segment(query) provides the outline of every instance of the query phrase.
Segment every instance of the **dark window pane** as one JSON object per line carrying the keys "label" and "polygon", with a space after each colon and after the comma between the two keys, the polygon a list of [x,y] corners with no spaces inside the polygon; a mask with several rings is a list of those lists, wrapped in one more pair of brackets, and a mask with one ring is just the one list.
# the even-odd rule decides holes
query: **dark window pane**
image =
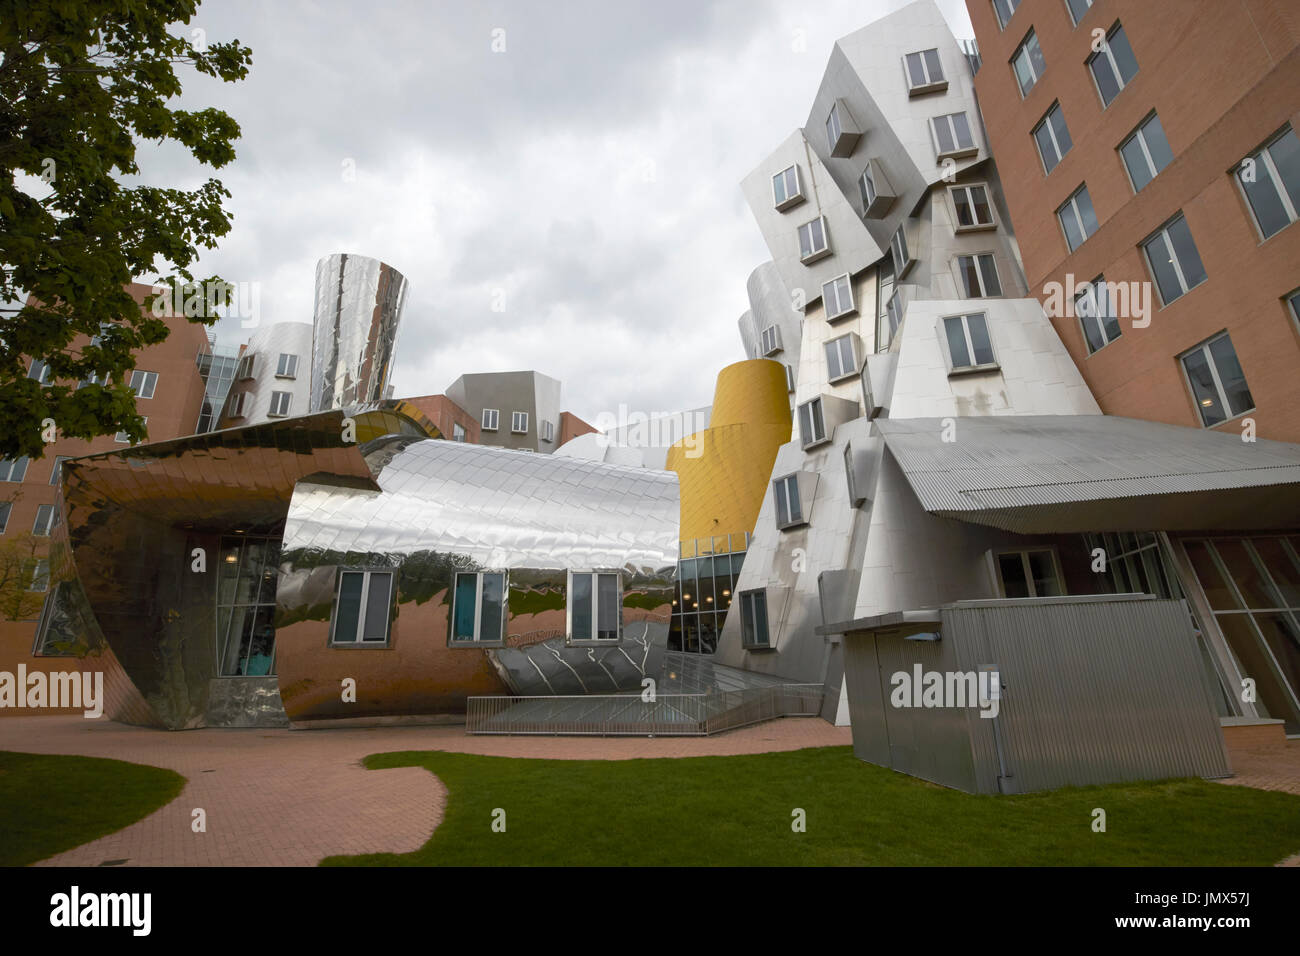
{"label": "dark window pane", "polygon": [[1283,546],[1280,538],[1253,538],[1251,542],[1278,590],[1283,606],[1300,609],[1300,573]]}
{"label": "dark window pane", "polygon": [[911,86],[915,87],[925,85],[926,81],[921,54],[917,53],[909,53],[906,58],[908,72]]}
{"label": "dark window pane", "polygon": [[925,50],[923,54],[929,75],[930,82],[938,82],[943,80],[943,73],[938,54],[937,49]]}
{"label": "dark window pane", "polygon": [[998,555],[999,572],[1002,580],[1005,598],[1024,598],[1030,596],[1028,582],[1025,577],[1021,553],[1011,553]]}
{"label": "dark window pane", "polygon": [[1276,166],[1284,188],[1290,198],[1293,208],[1300,209],[1300,140],[1293,130],[1289,130],[1267,148]]}
{"label": "dark window pane", "polygon": [[335,643],[351,643],[357,640],[362,587],[365,575],[355,572],[343,572],[335,621]]}
{"label": "dark window pane", "polygon": [[1049,115],[1048,120],[1056,137],[1056,142],[1062,156],[1069,151],[1072,146],[1072,142],[1062,111],[1058,105]]}
{"label": "dark window pane", "polygon": [[1090,59],[1089,64],[1104,104],[1108,105],[1119,91],[1120,87],[1109,60],[1104,52],[1096,54]]}
{"label": "dark window pane", "polygon": [[973,141],[969,124],[965,113],[952,114],[952,119],[956,141],[959,148],[968,148],[973,146]]}
{"label": "dark window pane", "polygon": [[473,640],[477,589],[477,575],[472,573],[461,573],[456,576],[454,603],[453,640]]}
{"label": "dark window pane", "polygon": [[966,343],[962,320],[960,317],[949,317],[944,320],[946,336],[948,341],[953,368],[968,367],[971,363],[970,355]]}
{"label": "dark window pane", "polygon": [[371,642],[381,642],[386,640],[392,579],[391,573],[370,573],[366,603],[363,641]]}
{"label": "dark window pane", "polygon": [[505,599],[505,575],[501,573],[484,573],[481,604],[479,641],[499,641],[502,637],[502,625],[504,617]]}
{"label": "dark window pane", "polygon": [[974,205],[976,222],[985,224],[992,223],[992,215],[986,191],[982,186],[971,187],[971,197]]}
{"label": "dark window pane", "polygon": [[1228,417],[1221,404],[1205,352],[1201,348],[1183,357],[1183,362],[1204,425],[1208,427],[1223,421]]}
{"label": "dark window pane", "polygon": [[1002,294],[993,256],[987,255],[978,257],[979,266],[984,282],[985,296],[998,296]]}
{"label": "dark window pane", "polygon": [[1255,406],[1243,372],[1229,337],[1226,335],[1211,342],[1208,347],[1228,402],[1228,415],[1237,416]]}
{"label": "dark window pane", "polygon": [[1058,596],[1062,593],[1056,575],[1051,551],[1034,551],[1027,554],[1033,579],[1035,596],[1042,597]]}
{"label": "dark window pane", "polygon": [[1047,123],[1043,123],[1035,129],[1033,133],[1046,171],[1050,172],[1059,161],[1055,146],[1052,141]]}
{"label": "dark window pane", "polygon": [[1144,248],[1163,303],[1167,304],[1174,301],[1183,294],[1164,234],[1160,233],[1144,244]]}
{"label": "dark window pane", "polygon": [[1121,146],[1121,153],[1126,167],[1129,173],[1135,191],[1139,191],[1147,185],[1153,177],[1147,160],[1138,136],[1134,136]]}
{"label": "dark window pane", "polygon": [[1238,609],[1240,605],[1225,582],[1220,572],[1211,557],[1206,543],[1202,541],[1188,541],[1185,545],[1185,550],[1200,584],[1212,609],[1216,611]]}
{"label": "dark window pane", "polygon": [[994,362],[994,356],[987,330],[985,316],[981,314],[975,314],[967,317],[967,322],[970,333],[971,343],[974,350],[974,360],[976,365],[990,364]]}
{"label": "dark window pane", "polygon": [[1188,290],[1205,280],[1207,276],[1189,228],[1184,217],[1180,216],[1168,226],[1168,231]]}
{"label": "dark window pane", "polygon": [[1120,75],[1122,84],[1127,85],[1138,71],[1138,66],[1135,56],[1124,31],[1121,27],[1107,38],[1107,43]]}
{"label": "dark window pane", "polygon": [[[598,606],[597,637],[603,640],[616,640],[618,636],[618,623],[620,615],[620,608],[618,590],[618,577],[614,574],[599,574],[598,579]],[[708,581],[711,586],[711,579],[703,578],[701,583]]]}
{"label": "dark window pane", "polygon": [[[590,640],[593,635],[592,602],[592,575],[587,573],[572,575],[572,589],[569,596],[572,624],[572,632],[571,636],[573,640]],[[687,599],[689,608],[689,602],[695,597],[692,593],[692,599]]]}
{"label": "dark window pane", "polygon": [[974,256],[962,256],[958,258],[959,274],[962,282],[964,295],[968,297],[976,297],[980,295],[977,267]]}

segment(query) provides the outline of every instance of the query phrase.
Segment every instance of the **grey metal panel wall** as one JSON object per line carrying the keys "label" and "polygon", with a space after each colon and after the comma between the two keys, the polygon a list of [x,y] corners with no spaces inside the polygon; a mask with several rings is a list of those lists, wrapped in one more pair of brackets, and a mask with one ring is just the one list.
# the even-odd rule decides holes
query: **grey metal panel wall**
{"label": "grey metal panel wall", "polygon": [[[1199,660],[1186,608],[1182,601],[1113,600],[1109,601],[978,605],[943,609],[943,638],[961,651],[955,656],[964,670],[985,662],[998,665],[1005,686],[998,719],[1010,775],[1003,792],[1025,792],[1065,786],[1182,776],[1221,777],[1230,774],[1222,736]],[[981,781],[988,780],[990,747],[977,737]]]}
{"label": "grey metal panel wall", "polygon": [[855,756],[862,760],[883,766],[891,766],[884,710],[886,698],[882,693],[875,634],[860,634],[847,637],[843,643],[845,685],[847,693]]}

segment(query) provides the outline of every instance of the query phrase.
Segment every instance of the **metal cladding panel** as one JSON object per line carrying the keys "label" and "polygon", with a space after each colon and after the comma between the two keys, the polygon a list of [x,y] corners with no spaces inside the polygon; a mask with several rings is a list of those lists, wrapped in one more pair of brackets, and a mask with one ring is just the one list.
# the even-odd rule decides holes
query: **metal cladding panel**
{"label": "metal cladding panel", "polygon": [[[1221,732],[1184,601],[1124,600],[1001,602],[943,608],[943,642],[952,642],[963,670],[990,663],[999,669],[1003,686],[999,717],[972,721],[1000,733],[1008,774],[1002,792],[1024,792],[1134,780],[1192,776],[1222,777],[1230,774]],[[989,740],[976,740],[980,782],[989,780]]]}
{"label": "metal cladding panel", "polygon": [[[277,418],[306,415],[309,411],[313,327],[303,322],[280,322],[259,330],[253,334],[240,359],[252,356],[252,377],[245,379],[236,378],[232,381],[219,421],[219,428],[246,426]],[[286,391],[290,396],[287,413],[271,416],[273,394]],[[277,375],[280,354],[296,355],[296,367],[292,376]],[[241,416],[233,418],[231,414],[240,394],[244,396]]]}
{"label": "metal cladding panel", "polygon": [[955,441],[945,441],[941,419],[878,419],[874,422],[923,507],[931,513],[1021,533],[1149,529],[1176,530],[1224,527],[1278,527],[1300,515],[1300,445],[1264,440],[1246,443],[1234,435],[1110,416],[1088,415],[990,416],[958,419]]}
{"label": "metal cladding panel", "polygon": [[844,642],[844,678],[851,724],[854,752],[859,759],[882,766],[891,766],[889,743],[885,714],[888,696],[882,685],[875,635],[871,632],[847,636]]}
{"label": "metal cladding panel", "polygon": [[317,262],[311,378],[311,411],[317,411],[384,399],[391,372],[398,330],[408,288],[406,277],[390,266],[370,257],[335,253]]}

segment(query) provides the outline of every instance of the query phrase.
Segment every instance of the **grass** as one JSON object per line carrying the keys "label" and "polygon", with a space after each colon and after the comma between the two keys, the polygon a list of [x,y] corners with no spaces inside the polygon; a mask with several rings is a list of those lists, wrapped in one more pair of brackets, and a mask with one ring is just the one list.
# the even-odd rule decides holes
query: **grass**
{"label": "grass", "polygon": [[109,759],[0,751],[0,866],[23,866],[84,844],[136,822],[173,800],[182,791],[186,778],[170,770]]}
{"label": "grass", "polygon": [[[369,769],[420,766],[435,774],[450,791],[445,816],[429,841],[415,853],[328,857],[323,865],[1269,865],[1300,850],[1300,796],[1188,779],[1080,788],[1017,796],[971,795],[947,789],[857,760],[847,746],[755,755],[614,761],[573,761],[518,759],[437,752],[406,752],[371,755],[365,762]],[[1092,832],[1093,808],[1106,810],[1106,833]],[[806,833],[792,832],[793,809],[806,810]],[[506,832],[492,832],[493,810],[506,810]]]}

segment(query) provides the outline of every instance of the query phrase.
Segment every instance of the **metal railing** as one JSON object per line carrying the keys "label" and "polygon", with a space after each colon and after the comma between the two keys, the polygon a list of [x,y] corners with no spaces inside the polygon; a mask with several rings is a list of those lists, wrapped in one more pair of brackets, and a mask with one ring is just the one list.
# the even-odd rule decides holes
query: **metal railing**
{"label": "metal railing", "polygon": [[820,711],[824,691],[822,684],[786,684],[707,694],[662,694],[645,701],[639,694],[604,695],[503,697],[470,697],[467,702],[466,733],[486,735],[661,736],[705,736],[784,716],[816,716]]}

